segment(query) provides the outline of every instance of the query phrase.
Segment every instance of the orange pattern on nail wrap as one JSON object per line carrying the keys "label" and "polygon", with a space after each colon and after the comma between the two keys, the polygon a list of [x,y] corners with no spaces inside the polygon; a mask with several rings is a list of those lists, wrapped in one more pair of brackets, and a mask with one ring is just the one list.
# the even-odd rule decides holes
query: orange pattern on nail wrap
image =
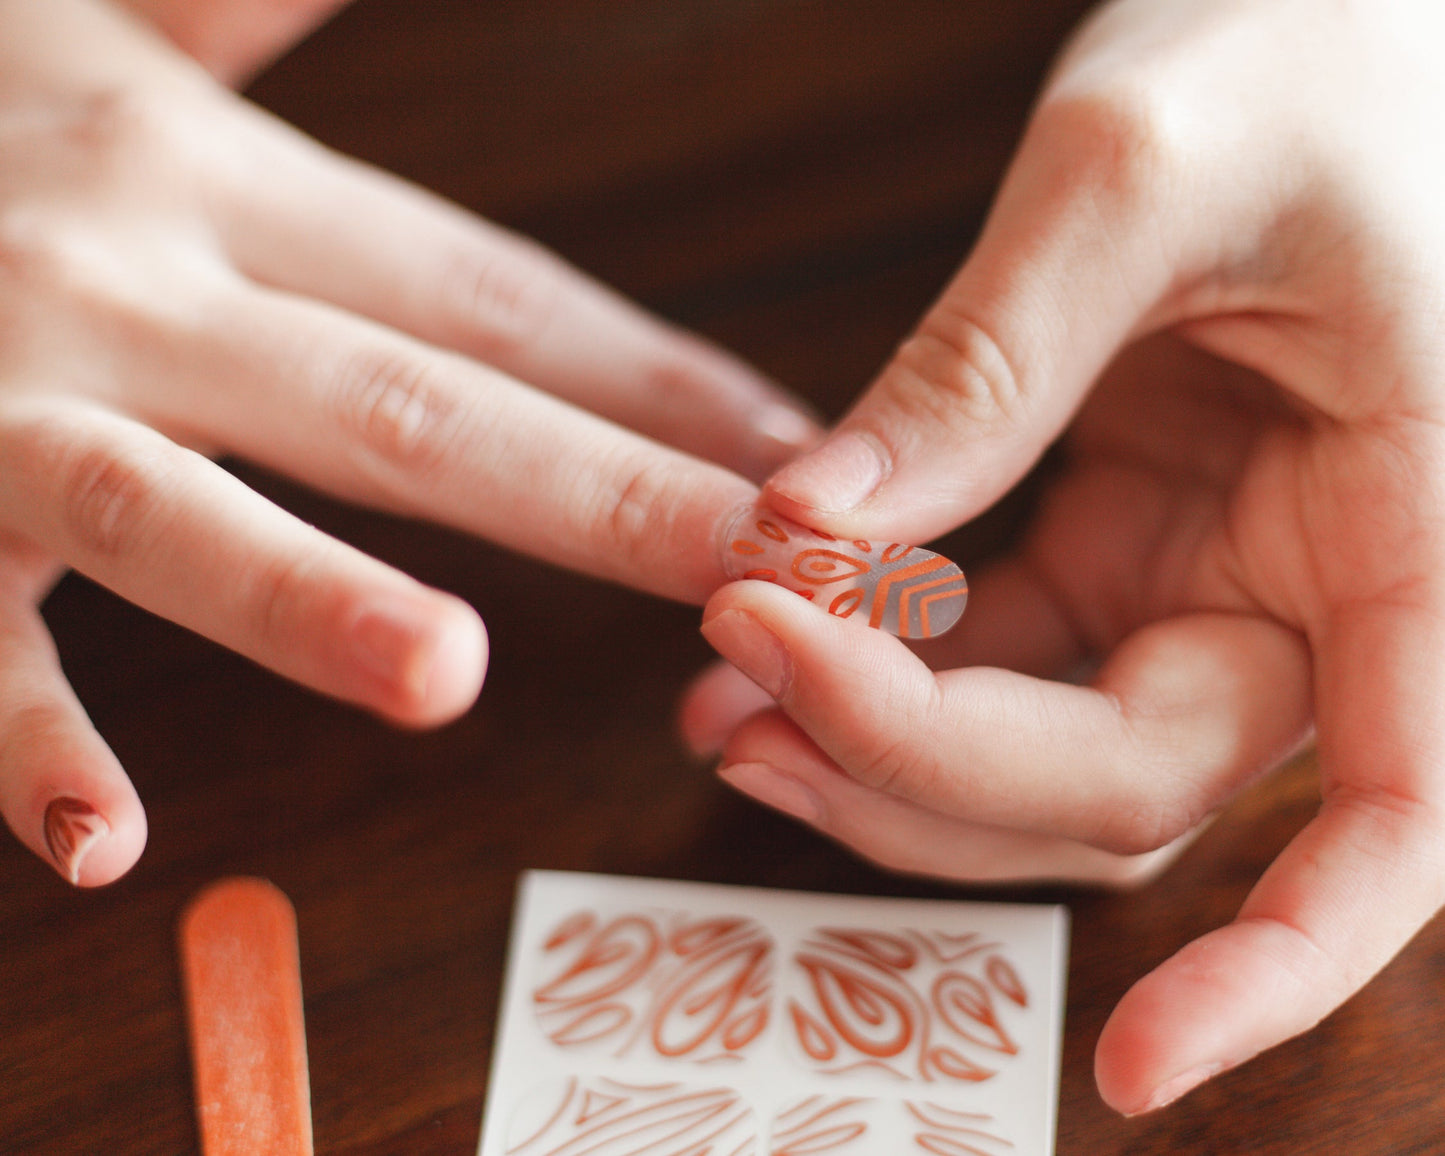
{"label": "orange pattern on nail wrap", "polygon": [[856,1096],[836,1098],[815,1094],[784,1106],[774,1114],[766,1156],[818,1156],[822,1153],[836,1153],[840,1156],[875,1156],[879,1154],[928,1153],[938,1156],[1012,1156],[1017,1147],[1005,1137],[992,1115],[931,1103]]}
{"label": "orange pattern on nail wrap", "polygon": [[976,1084],[990,1079],[1021,1050],[1013,1035],[1028,1013],[1029,997],[1024,983],[1004,953],[1003,945],[971,932],[817,928],[793,957],[786,1019],[799,1057],[809,1067],[833,1075],[865,1070],[888,1074],[907,1082]]}
{"label": "orange pattern on nail wrap", "polygon": [[773,581],[816,603],[838,617],[861,617],[868,625],[905,638],[927,639],[944,633],[961,619],[967,600],[967,582],[958,565],[927,549],[900,543],[881,544],[859,539],[847,542],[807,528],[771,512],[754,508],[738,518],[726,537],[725,568],[730,577]]}
{"label": "orange pattern on nail wrap", "polygon": [[506,1153],[513,1156],[758,1156],[756,1119],[741,1094],[727,1087],[693,1087],[671,1082],[641,1084],[609,1078],[574,1078],[537,1088],[520,1102],[510,1128]]}
{"label": "orange pattern on nail wrap", "polygon": [[699,1063],[738,1061],[766,1029],[770,1008],[773,944],[759,924],[745,917],[697,918],[682,912],[633,911],[609,918],[584,909],[562,920],[543,942],[532,999],[539,1025],[552,1043],[567,1049],[600,1050],[614,1057],[637,1055]]}

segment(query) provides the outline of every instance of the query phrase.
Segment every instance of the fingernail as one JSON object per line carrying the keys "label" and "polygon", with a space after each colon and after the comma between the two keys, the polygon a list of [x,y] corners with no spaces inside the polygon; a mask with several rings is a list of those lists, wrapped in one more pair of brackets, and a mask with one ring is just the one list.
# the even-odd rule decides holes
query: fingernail
{"label": "fingernail", "polygon": [[1169,1080],[1158,1087],[1140,1111],[1131,1115],[1148,1113],[1164,1108],[1231,1066],[1226,1063],[1216,1062],[1199,1066]]}
{"label": "fingernail", "polygon": [[457,621],[462,616],[421,616],[393,606],[375,606],[363,612],[353,625],[353,650],[362,668],[391,687],[399,688],[412,702],[432,711],[451,713],[470,704],[486,660],[486,635],[475,615],[467,615],[469,621]]}
{"label": "fingernail", "polygon": [[89,804],[77,798],[62,796],[51,801],[45,810],[43,824],[47,848],[57,869],[73,885],[78,885],[83,861],[97,842],[109,835],[111,829],[106,820]]}
{"label": "fingernail", "polygon": [[754,413],[750,434],[734,468],[756,483],[760,485],[785,465],[818,444],[822,436],[820,426],[803,413],[783,405],[771,404]]}
{"label": "fingernail", "polygon": [[943,556],[923,548],[884,540],[840,541],[759,506],[744,509],[734,517],[722,539],[722,566],[730,578],[768,581],[783,586],[837,617],[850,618],[905,638],[930,638],[943,634],[959,621],[967,604],[968,583],[960,568]]}
{"label": "fingernail", "polygon": [[745,611],[727,610],[704,622],[701,631],[710,644],[725,658],[776,699],[784,695],[791,680],[792,668],[791,657],[780,639],[770,631],[753,615]]}
{"label": "fingernail", "polygon": [[804,414],[787,406],[773,405],[762,410],[754,420],[754,430],[758,439],[766,445],[778,447],[779,451],[797,453],[817,443],[821,435],[818,425]]}
{"label": "fingernail", "polygon": [[820,823],[824,815],[823,799],[813,789],[797,779],[765,764],[757,763],[741,763],[719,768],[718,775],[732,787],[766,805],[810,824]]}
{"label": "fingernail", "polygon": [[486,669],[489,656],[489,642],[485,628],[475,614],[468,610],[459,614],[443,631],[425,669],[425,699],[430,709],[448,715],[464,710],[474,701]]}
{"label": "fingernail", "polygon": [[770,490],[804,507],[824,513],[840,513],[854,509],[872,496],[886,477],[888,470],[882,451],[873,441],[857,433],[846,432],[834,436],[808,455],[784,467],[769,483]]}
{"label": "fingernail", "polygon": [[367,671],[389,683],[399,683],[412,692],[425,692],[426,676],[424,659],[426,630],[411,618],[388,609],[373,608],[361,614],[353,625],[356,654]]}

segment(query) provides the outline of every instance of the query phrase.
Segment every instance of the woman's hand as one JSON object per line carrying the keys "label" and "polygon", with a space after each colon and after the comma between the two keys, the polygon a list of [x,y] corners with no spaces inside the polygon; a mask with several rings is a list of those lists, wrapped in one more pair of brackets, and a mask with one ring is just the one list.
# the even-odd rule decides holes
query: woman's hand
{"label": "woman's hand", "polygon": [[353,0],[116,0],[120,4],[145,18],[225,84],[239,85],[300,40],[337,10]]}
{"label": "woman's hand", "polygon": [[315,688],[413,726],[447,721],[473,702],[486,667],[485,631],[473,610],[329,538],[262,499],[208,459],[210,453],[235,453],[345,498],[444,522],[525,552],[671,597],[701,602],[726,579],[716,554],[719,529],[757,490],[728,468],[761,478],[811,436],[810,422],[777,391],[730,358],[648,317],[539,249],[397,180],[332,154],[235,97],[138,20],[96,0],[0,0],[0,811],[20,839],[78,884],[104,884],[129,869],[145,841],[144,817],[131,785],[67,686],[37,607],[64,567],[74,567],[126,597]]}
{"label": "woman's hand", "polygon": [[[1055,876],[1124,881],[1146,875],[1228,798],[1318,731],[1322,809],[1259,881],[1234,922],[1189,945],[1129,991],[1099,1040],[1096,1072],[1104,1099],[1126,1113],[1146,1111],[1315,1023],[1361,987],[1445,901],[1445,259],[1444,8],[1432,0],[1320,4],[1304,0],[1125,0],[1106,6],[1071,45],[1049,83],[975,252],[915,333],[827,442],[771,479],[765,499],[789,518],[847,537],[923,542],[980,512],[1012,485],[1067,426],[1065,465],[1021,549],[980,576],[958,636],[915,654],[897,640],[824,616],[782,590],[753,582],[725,587],[706,607],[704,633],[778,703],[772,711],[725,673],[709,674],[685,704],[684,727],[701,747],[727,735],[723,777],[895,868],[965,878]],[[1086,685],[1045,679],[1093,668]]]}

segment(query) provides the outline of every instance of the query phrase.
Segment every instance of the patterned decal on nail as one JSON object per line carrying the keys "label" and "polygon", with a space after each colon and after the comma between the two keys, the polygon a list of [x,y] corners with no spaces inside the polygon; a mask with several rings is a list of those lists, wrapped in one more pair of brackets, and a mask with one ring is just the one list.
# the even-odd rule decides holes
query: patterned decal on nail
{"label": "patterned decal on nail", "polygon": [[966,606],[968,587],[961,569],[947,558],[921,547],[861,540],[842,541],[759,508],[740,516],[726,537],[725,568],[730,577],[774,582],[815,603],[837,617],[854,618],[903,638],[924,639],[940,635],[959,622]]}
{"label": "patterned decal on nail", "polygon": [[58,797],[47,806],[43,821],[46,844],[50,855],[63,876],[73,884],[78,884],[80,867],[85,856],[95,843],[109,833],[109,825],[87,802],[71,797]]}

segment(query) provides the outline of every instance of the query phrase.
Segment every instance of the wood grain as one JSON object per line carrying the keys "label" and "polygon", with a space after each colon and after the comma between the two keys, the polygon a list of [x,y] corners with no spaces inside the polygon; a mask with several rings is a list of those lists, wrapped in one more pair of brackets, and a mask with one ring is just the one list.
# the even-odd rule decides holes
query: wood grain
{"label": "wood grain", "polygon": [[[514,883],[523,868],[549,867],[896,895],[1003,895],[893,878],[727,792],[681,752],[670,731],[674,697],[710,653],[696,632],[696,613],[560,573],[443,531],[343,508],[240,465],[245,480],[308,520],[477,604],[492,630],[493,666],[480,705],[439,734],[406,734],[299,690],[72,577],[46,610],[81,698],[133,776],[151,815],[151,845],[131,876],[101,893],[78,894],[10,840],[0,847],[0,1153],[146,1155],[197,1152],[173,927],[186,898],[220,874],[264,875],[290,895],[299,915],[316,1143],[320,1153],[465,1156],[475,1151]],[[331,144],[398,171],[542,240],[655,309],[731,345],[835,414],[861,386],[960,261],[982,217],[1047,60],[1086,6],[1081,0],[488,0],[362,0],[259,80],[255,98]],[[1158,885],[1132,896],[1024,890],[1074,907],[1074,935],[1058,1149],[1061,1156],[1194,1153],[1382,1156],[1440,1151],[1445,1116],[1445,931],[1430,926],[1366,991],[1312,1034],[1283,1046],[1152,1119],[1123,1121],[1103,1107],[1092,1088],[1092,1047],[1110,1008],[1135,977],[1238,908],[1254,879],[1316,805],[1307,763],[1240,800]],[[1026,495],[946,547],[966,567],[1016,526]]]}

